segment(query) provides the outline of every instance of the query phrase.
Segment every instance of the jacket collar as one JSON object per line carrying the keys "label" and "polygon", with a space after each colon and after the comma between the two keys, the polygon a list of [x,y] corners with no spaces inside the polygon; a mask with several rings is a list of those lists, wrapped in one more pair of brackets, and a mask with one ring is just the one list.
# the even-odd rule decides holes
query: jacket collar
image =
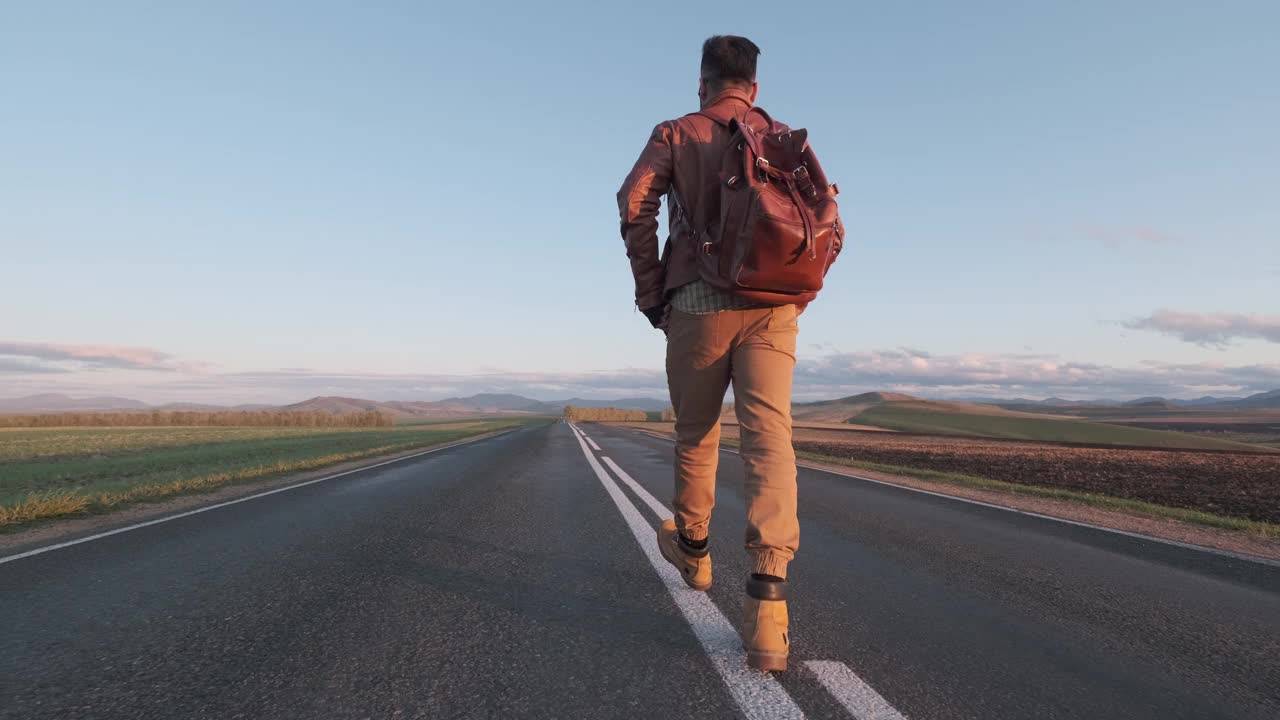
{"label": "jacket collar", "polygon": [[706,110],[711,110],[714,108],[719,108],[722,104],[728,109],[731,105],[739,103],[746,105],[744,109],[748,109],[753,106],[749,92],[740,88],[730,86],[726,88],[716,95],[712,102],[708,104]]}

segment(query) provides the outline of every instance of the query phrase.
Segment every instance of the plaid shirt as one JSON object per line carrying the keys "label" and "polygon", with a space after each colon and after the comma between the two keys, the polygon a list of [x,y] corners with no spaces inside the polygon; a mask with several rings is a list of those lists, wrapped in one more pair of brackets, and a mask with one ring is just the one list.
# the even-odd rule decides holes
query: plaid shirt
{"label": "plaid shirt", "polygon": [[730,310],[742,310],[769,307],[769,305],[743,299],[729,292],[717,289],[699,279],[674,290],[671,295],[670,303],[673,308],[687,314],[700,315]]}

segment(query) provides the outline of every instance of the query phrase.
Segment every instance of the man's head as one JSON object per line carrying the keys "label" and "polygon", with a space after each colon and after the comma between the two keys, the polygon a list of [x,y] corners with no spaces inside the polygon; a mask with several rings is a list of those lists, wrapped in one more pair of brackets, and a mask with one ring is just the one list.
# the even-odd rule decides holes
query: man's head
{"label": "man's head", "polygon": [[719,94],[729,87],[739,88],[748,93],[753,103],[758,91],[756,80],[756,65],[760,49],[748,38],[737,36],[717,35],[707,39],[703,46],[698,95],[703,108]]}

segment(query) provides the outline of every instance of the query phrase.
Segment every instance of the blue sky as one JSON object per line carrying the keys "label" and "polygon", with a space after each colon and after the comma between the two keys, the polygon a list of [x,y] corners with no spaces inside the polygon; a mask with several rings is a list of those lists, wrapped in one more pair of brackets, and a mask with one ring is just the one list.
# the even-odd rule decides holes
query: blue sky
{"label": "blue sky", "polygon": [[797,396],[815,398],[886,387],[938,397],[1244,394],[1280,386],[1280,180],[1279,5],[1270,2],[832,3],[779,22],[776,2],[728,16],[718,4],[510,3],[46,3],[6,4],[0,22],[0,397],[45,391],[122,394],[147,400],[286,401],[322,393],[384,398],[432,398],[479,390],[511,390],[538,397],[662,395],[662,339],[632,308],[631,280],[618,231],[614,194],[655,123],[694,110],[700,42],[711,33],[743,33],[761,45],[759,103],[790,125],[807,127],[829,175],[838,182],[851,244],[802,322]]}

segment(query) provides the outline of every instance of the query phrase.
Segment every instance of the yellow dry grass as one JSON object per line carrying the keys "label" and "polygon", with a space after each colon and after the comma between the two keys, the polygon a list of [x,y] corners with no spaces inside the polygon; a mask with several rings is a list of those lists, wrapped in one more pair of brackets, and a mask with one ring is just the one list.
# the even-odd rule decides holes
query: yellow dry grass
{"label": "yellow dry grass", "polygon": [[15,506],[0,506],[0,527],[13,524],[18,524],[40,519],[84,512],[90,504],[90,498],[65,491],[34,493]]}

